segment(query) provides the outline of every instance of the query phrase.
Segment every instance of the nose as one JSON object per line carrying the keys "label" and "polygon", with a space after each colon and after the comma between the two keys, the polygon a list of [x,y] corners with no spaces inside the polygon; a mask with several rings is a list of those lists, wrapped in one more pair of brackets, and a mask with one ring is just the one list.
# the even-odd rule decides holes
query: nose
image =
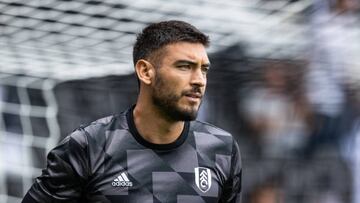
{"label": "nose", "polygon": [[202,71],[201,67],[194,69],[192,74],[191,81],[191,85],[202,87],[205,87],[206,85],[207,80],[206,75],[207,74]]}

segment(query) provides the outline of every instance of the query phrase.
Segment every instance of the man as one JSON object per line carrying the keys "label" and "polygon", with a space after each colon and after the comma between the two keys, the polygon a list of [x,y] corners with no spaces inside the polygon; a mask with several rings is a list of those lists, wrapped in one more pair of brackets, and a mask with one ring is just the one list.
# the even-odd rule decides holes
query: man
{"label": "man", "polygon": [[193,120],[195,119],[206,87],[206,77],[210,64],[205,48],[209,42],[208,37],[191,25],[181,21],[166,21],[153,24],[144,29],[138,36],[133,53],[135,68],[140,87],[138,98],[136,105],[119,115],[107,117],[94,122],[88,126],[79,128],[66,138],[54,149],[49,153],[47,167],[36,181],[24,198],[23,202],[124,202],[128,203],[137,202],[141,203],[152,202],[182,202],[186,203],[215,202],[239,202],[241,186],[241,168],[239,150],[237,145],[230,134],[212,125]]}

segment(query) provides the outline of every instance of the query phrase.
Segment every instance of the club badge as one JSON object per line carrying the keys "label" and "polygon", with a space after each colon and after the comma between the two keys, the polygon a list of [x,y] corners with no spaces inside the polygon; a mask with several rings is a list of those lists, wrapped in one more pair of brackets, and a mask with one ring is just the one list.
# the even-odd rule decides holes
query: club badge
{"label": "club badge", "polygon": [[210,169],[203,167],[196,167],[195,170],[195,182],[198,188],[204,193],[205,193],[209,190],[211,186],[211,182],[212,178],[211,177],[211,173]]}

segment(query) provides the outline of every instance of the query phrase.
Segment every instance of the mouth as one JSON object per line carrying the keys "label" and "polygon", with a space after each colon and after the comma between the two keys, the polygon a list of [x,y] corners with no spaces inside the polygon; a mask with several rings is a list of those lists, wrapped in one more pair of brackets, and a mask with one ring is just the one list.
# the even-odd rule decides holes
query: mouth
{"label": "mouth", "polygon": [[185,94],[185,96],[193,98],[196,98],[201,99],[202,97],[201,93],[189,93]]}
{"label": "mouth", "polygon": [[202,98],[202,94],[200,93],[196,93],[192,92],[190,93],[186,93],[184,96],[189,100],[192,102],[199,102]]}

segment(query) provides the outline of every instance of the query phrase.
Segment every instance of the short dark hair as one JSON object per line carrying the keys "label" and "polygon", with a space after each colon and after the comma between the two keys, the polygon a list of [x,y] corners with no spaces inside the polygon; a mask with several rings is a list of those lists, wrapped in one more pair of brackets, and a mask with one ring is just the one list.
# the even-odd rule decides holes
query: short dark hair
{"label": "short dark hair", "polygon": [[209,37],[190,24],[182,21],[174,20],[169,21],[164,21],[156,23],[151,24],[143,29],[137,36],[136,42],[133,49],[133,61],[136,66],[137,61],[141,59],[147,59],[152,56],[153,53],[167,45],[172,43],[181,42],[200,43],[207,47],[209,44]]}

